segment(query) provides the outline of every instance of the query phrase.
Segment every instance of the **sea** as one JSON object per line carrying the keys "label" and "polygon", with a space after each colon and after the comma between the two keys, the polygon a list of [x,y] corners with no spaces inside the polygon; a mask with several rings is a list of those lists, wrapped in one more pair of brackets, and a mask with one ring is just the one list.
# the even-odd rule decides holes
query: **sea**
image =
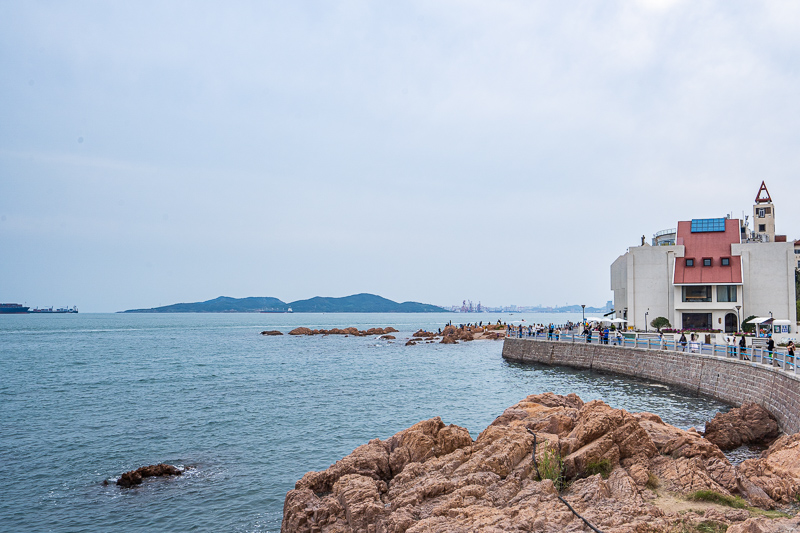
{"label": "sea", "polygon": [[[578,394],[584,401],[601,399],[613,407],[657,413],[667,422],[683,428],[699,427],[729,405],[661,384],[583,370],[512,363],[501,359],[502,341],[404,345],[416,329],[438,330],[450,322],[557,323],[581,319],[578,314],[84,314],[0,315],[0,531],[19,532],[192,531],[279,532],[285,495],[307,471],[324,469],[370,439],[385,439],[421,420],[439,416],[446,423],[466,427],[474,438],[508,407],[529,395],[547,392]],[[261,336],[260,331],[276,329],[286,333],[298,326],[327,329],[354,326],[360,329],[391,326],[399,330],[394,341],[348,336]],[[148,480],[135,488],[123,489],[113,483],[124,471],[163,462],[188,468],[184,476]]]}

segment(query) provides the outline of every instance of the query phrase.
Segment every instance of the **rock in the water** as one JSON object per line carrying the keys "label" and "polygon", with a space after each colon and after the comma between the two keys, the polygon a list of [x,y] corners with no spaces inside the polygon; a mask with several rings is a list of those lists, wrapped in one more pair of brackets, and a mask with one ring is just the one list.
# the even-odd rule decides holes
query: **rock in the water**
{"label": "rock in the water", "polygon": [[115,484],[124,487],[130,487],[134,485],[141,484],[144,478],[149,477],[176,476],[182,475],[182,471],[176,467],[162,463],[161,464],[145,466],[132,471],[127,472],[121,475]]}
{"label": "rock in the water", "polygon": [[705,438],[718,446],[721,450],[729,450],[734,449],[744,444],[770,444],[779,434],[779,427],[773,416],[764,408],[754,403],[745,403],[739,408],[735,408],[726,413],[719,413],[710,421],[706,423]]}
{"label": "rock in the water", "polygon": [[385,340],[395,340],[396,338],[395,336],[391,335],[382,335],[380,338],[380,339]]}
{"label": "rock in the water", "polygon": [[270,336],[276,336],[283,335],[283,333],[277,330],[269,330],[267,331],[263,331],[262,330],[261,335]]}

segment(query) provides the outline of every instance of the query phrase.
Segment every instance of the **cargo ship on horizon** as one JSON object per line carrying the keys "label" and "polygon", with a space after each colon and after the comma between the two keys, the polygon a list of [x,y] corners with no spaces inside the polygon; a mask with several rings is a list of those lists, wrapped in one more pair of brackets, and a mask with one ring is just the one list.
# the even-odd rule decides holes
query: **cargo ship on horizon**
{"label": "cargo ship on horizon", "polygon": [[29,314],[29,307],[14,303],[0,303],[0,314]]}
{"label": "cargo ship on horizon", "polygon": [[58,308],[54,310],[53,307],[42,309],[37,308],[29,310],[29,313],[78,313],[78,309],[76,305],[71,308],[67,307],[63,308]]}

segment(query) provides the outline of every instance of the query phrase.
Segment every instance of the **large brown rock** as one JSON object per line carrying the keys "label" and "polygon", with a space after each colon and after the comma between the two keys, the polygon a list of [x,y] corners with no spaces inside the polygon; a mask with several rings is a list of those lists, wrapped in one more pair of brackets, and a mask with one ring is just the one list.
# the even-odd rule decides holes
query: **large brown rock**
{"label": "large brown rock", "polygon": [[126,488],[143,483],[143,478],[152,477],[175,476],[182,475],[182,471],[176,467],[166,464],[159,464],[141,467],[135,470],[124,473],[117,480],[116,484]]}
{"label": "large brown rock", "polygon": [[745,444],[770,444],[779,434],[779,428],[776,420],[766,409],[754,403],[745,403],[739,408],[735,408],[726,413],[719,413],[710,421],[706,423],[705,438],[718,446],[721,450],[730,450]]}
{"label": "large brown rock", "polygon": [[283,335],[283,333],[277,330],[269,330],[267,331],[263,331],[262,330],[261,335],[270,336],[278,336]]}
{"label": "large brown rock", "polygon": [[[749,511],[724,508],[685,513],[666,511],[654,504],[653,478],[661,484],[661,490],[681,496],[701,489],[742,496],[765,509],[790,496],[800,480],[800,435],[779,440],[760,459],[745,463],[741,471],[732,465],[717,447],[695,431],[686,431],[665,424],[656,414],[644,413],[632,414],[597,401],[585,403],[575,395],[561,396],[549,393],[530,396],[506,410],[473,441],[465,428],[445,425],[439,418],[423,421],[383,441],[374,439],[322,472],[308,472],[286,496],[282,531],[331,533],[374,532],[398,533],[495,531],[528,532],[585,531],[585,525],[560,501],[558,488],[551,479],[538,479],[548,454],[559,453],[563,459],[561,495],[576,511],[605,533],[661,532],[676,531],[685,524],[699,524],[708,519],[730,526],[750,518]],[[605,479],[592,471],[603,464]]]}

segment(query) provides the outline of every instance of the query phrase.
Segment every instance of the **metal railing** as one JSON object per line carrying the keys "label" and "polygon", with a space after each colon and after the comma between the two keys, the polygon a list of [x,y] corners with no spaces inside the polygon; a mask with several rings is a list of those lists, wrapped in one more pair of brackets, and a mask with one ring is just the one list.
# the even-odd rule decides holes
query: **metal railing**
{"label": "metal railing", "polygon": [[599,336],[599,332],[593,331],[591,337],[587,337],[573,331],[559,334],[546,332],[533,333],[512,331],[507,337],[534,340],[546,340],[559,342],[597,344],[627,348],[633,348],[691,353],[745,361],[749,361],[753,364],[771,365],[790,373],[798,374],[794,357],[789,355],[787,351],[778,349],[771,352],[765,348],[759,347],[744,347],[702,343],[698,340],[681,343],[677,341],[648,338],[644,339],[623,337],[619,338],[611,334],[606,340]]}

